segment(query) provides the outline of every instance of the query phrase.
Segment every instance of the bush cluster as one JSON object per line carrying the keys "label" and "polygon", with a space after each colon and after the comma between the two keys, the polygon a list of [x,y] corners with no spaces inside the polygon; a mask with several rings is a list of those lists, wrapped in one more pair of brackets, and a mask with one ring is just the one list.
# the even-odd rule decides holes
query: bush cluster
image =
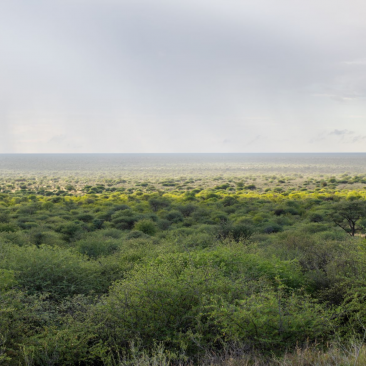
{"label": "bush cluster", "polygon": [[[137,344],[150,356],[162,344],[168,359],[193,363],[207,353],[220,353],[232,344],[265,355],[275,354],[279,357],[290,349],[311,343],[321,344],[363,333],[366,326],[366,245],[363,236],[366,219],[364,191],[286,193],[256,192],[256,186],[237,183],[237,189],[248,189],[244,194],[230,193],[231,184],[220,184],[215,191],[194,189],[180,194],[171,192],[131,193],[108,191],[102,185],[86,188],[84,194],[76,194],[77,184],[69,181],[67,196],[36,194],[29,195],[26,191],[1,193],[0,202],[0,365],[122,365],[121,360],[131,356],[132,345]],[[166,180],[164,184],[170,188],[174,182]]]}

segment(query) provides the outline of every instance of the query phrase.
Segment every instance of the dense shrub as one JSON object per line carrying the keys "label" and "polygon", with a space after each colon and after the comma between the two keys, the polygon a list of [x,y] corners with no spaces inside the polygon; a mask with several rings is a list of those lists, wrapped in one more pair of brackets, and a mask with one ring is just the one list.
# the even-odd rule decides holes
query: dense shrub
{"label": "dense shrub", "polygon": [[165,219],[173,223],[178,223],[183,221],[185,219],[180,211],[171,211],[165,215]]}
{"label": "dense shrub", "polygon": [[188,204],[184,205],[181,205],[176,208],[181,212],[184,217],[188,217],[194,212],[197,210],[197,206],[193,204]]}
{"label": "dense shrub", "polygon": [[155,224],[152,220],[148,220],[144,219],[145,220],[141,220],[135,223],[134,228],[134,229],[143,233],[147,235],[153,235],[156,233],[157,229],[156,225]]}
{"label": "dense shrub", "polygon": [[[189,257],[185,255],[163,256],[151,263],[138,266],[125,280],[116,282],[98,310],[97,321],[103,321],[104,336],[114,343],[127,345],[130,339],[140,338],[144,344],[152,347],[155,339],[177,350],[183,345],[187,352],[194,354],[207,347],[217,347],[219,339],[229,341],[240,340],[255,345],[268,345],[276,343],[281,346],[287,344],[288,338],[295,344],[297,338],[305,341],[308,336],[324,334],[324,328],[330,321],[325,319],[326,311],[306,297],[292,295],[286,291],[279,295],[276,290],[275,267],[271,269],[268,263],[262,262],[257,258],[249,256],[238,256],[226,251],[213,255]],[[274,280],[273,285],[269,282],[263,287],[256,279],[266,282],[265,278]],[[256,325],[249,319],[256,319],[260,331],[256,334]],[[278,313],[279,300],[283,309]],[[285,314],[281,325],[281,311]],[[244,328],[236,325],[242,323]],[[230,312],[233,316],[227,317]],[[281,271],[276,273],[281,276]]]}
{"label": "dense shrub", "polygon": [[118,250],[120,246],[120,242],[115,239],[104,237],[98,237],[94,238],[92,237],[90,238],[81,240],[75,243],[75,248],[82,254],[84,254],[92,258],[97,258],[103,256],[111,255]]}
{"label": "dense shrub", "polygon": [[115,228],[122,230],[131,230],[136,222],[138,221],[140,217],[133,212],[132,211],[132,210],[127,209],[125,210],[117,211],[116,213],[111,216],[111,219],[113,224]]}
{"label": "dense shrub", "polygon": [[104,292],[108,283],[104,283],[101,273],[101,266],[96,262],[87,261],[85,258],[70,250],[66,249],[42,245],[39,247],[34,246],[16,247],[8,247],[6,255],[1,259],[0,266],[3,268],[14,271],[16,280],[21,287],[29,294],[48,293],[57,299],[76,294],[87,294],[93,292]]}

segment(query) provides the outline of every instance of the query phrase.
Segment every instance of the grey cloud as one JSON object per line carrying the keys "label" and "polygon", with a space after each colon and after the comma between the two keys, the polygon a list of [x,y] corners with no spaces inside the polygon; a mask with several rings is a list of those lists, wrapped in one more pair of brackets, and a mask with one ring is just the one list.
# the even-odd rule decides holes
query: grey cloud
{"label": "grey cloud", "polygon": [[329,135],[327,136],[335,137],[339,137],[338,142],[340,142],[346,144],[356,144],[366,140],[366,135],[360,134],[355,135],[356,133],[357,132],[345,129],[341,130],[335,129],[327,134]]}
{"label": "grey cloud", "polygon": [[360,135],[355,137],[352,139],[352,142],[355,143],[366,140],[366,135]]}
{"label": "grey cloud", "polygon": [[356,132],[352,131],[346,129],[342,130],[335,129],[328,134],[330,135],[343,136],[347,135],[351,135],[355,133]]}
{"label": "grey cloud", "polygon": [[366,140],[366,135],[357,133],[358,132],[346,129],[339,130],[341,129],[335,129],[331,131],[324,131],[313,137],[309,141],[310,144],[325,143],[329,143],[332,141],[346,145],[357,144],[362,142]]}

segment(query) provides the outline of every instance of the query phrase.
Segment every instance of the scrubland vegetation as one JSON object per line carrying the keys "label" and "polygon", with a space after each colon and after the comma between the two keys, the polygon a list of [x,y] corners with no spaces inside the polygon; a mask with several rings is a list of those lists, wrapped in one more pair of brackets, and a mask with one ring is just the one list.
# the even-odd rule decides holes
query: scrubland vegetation
{"label": "scrubland vegetation", "polygon": [[309,175],[297,173],[198,177],[136,177],[24,175],[1,176],[0,185],[0,364],[7,365],[320,365],[361,365],[366,363],[366,350],[363,345],[366,334],[366,240],[365,175]]}

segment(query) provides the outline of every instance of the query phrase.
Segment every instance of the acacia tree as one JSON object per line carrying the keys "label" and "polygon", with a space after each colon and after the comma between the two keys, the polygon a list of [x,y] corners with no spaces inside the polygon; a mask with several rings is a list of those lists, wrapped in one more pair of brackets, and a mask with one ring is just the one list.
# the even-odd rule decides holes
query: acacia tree
{"label": "acacia tree", "polygon": [[159,210],[170,206],[170,201],[163,197],[157,197],[155,198],[151,198],[149,201],[150,206],[153,211],[154,212],[160,211]]}
{"label": "acacia tree", "polygon": [[346,201],[337,203],[332,206],[331,218],[335,224],[341,228],[347,233],[351,236],[355,236],[356,232],[363,228],[357,226],[359,220],[366,216],[366,201],[356,200],[358,201]]}

